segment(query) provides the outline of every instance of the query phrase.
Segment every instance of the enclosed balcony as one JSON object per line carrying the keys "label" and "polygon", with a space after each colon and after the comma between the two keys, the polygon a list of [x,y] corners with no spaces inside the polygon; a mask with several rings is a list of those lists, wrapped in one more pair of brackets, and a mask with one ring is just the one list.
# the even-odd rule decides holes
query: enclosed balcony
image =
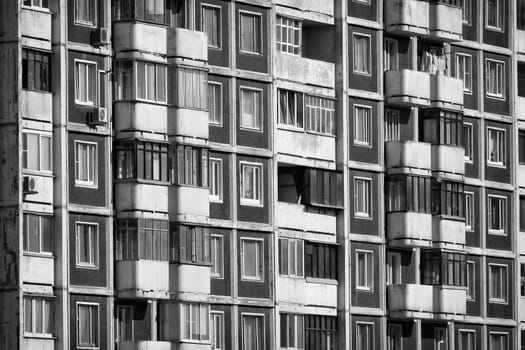
{"label": "enclosed balcony", "polygon": [[171,107],[169,108],[168,131],[169,136],[180,136],[207,140],[209,136],[209,115],[208,111],[204,110]]}
{"label": "enclosed balcony", "polygon": [[436,172],[449,173],[458,175],[463,176],[465,172],[465,168],[464,155],[465,153],[464,148],[458,146],[444,145],[432,145],[431,150],[432,153],[431,158],[431,171]]}
{"label": "enclosed balcony", "polygon": [[315,160],[321,160],[331,162],[335,162],[336,145],[336,138],[332,136],[316,134],[312,133],[282,129],[278,129],[275,136],[276,140],[276,148],[278,153],[286,155],[290,155]]}
{"label": "enclosed balcony", "polygon": [[299,82],[300,83],[334,89],[335,87],[335,64],[330,62],[293,55],[280,52],[276,52],[274,56],[274,77],[277,79]]}
{"label": "enclosed balcony", "polygon": [[167,133],[168,129],[168,107],[163,105],[140,102],[128,101],[118,101],[114,103],[113,115],[115,123],[114,123],[116,131],[119,132],[129,130],[135,131],[138,130],[155,133]]}
{"label": "enclosed balcony", "polygon": [[54,257],[51,255],[28,255],[24,254],[22,264],[22,271],[21,275],[24,283],[27,283],[43,285],[54,285]]}
{"label": "enclosed balcony", "polygon": [[302,278],[280,277],[277,280],[277,295],[276,297],[279,302],[296,304],[300,304],[306,306],[315,306],[337,308],[337,283],[324,283],[319,280],[313,280]]}
{"label": "enclosed balcony", "polygon": [[208,61],[208,48],[207,37],[205,33],[181,28],[170,28],[168,32],[167,53],[169,57],[176,57],[201,61]]}
{"label": "enclosed balcony", "polygon": [[118,211],[145,211],[167,213],[168,211],[169,186],[146,183],[141,183],[133,181],[119,181],[115,183],[115,206]]}
{"label": "enclosed balcony", "polygon": [[390,141],[385,143],[386,149],[386,166],[388,170],[395,169],[405,168],[417,170],[430,170],[431,162],[430,152],[431,148],[429,143],[426,143],[414,141]]}
{"label": "enclosed balcony", "polygon": [[138,51],[156,54],[159,55],[167,55],[167,38],[168,30],[166,26],[150,24],[136,21],[126,21],[122,22],[115,22],[113,25],[112,40],[114,52]]}
{"label": "enclosed balcony", "polygon": [[445,107],[457,109],[462,109],[464,100],[463,99],[463,81],[460,79],[440,74],[430,76],[431,90],[431,104],[435,107]]}
{"label": "enclosed balcony", "polygon": [[190,218],[199,218],[204,219],[209,216],[209,189],[202,187],[178,186],[170,186],[169,210],[170,216],[174,216]]}
{"label": "enclosed balcony", "polygon": [[433,292],[434,314],[438,314],[438,317],[446,319],[455,319],[464,317],[466,313],[466,302],[467,298],[466,289],[451,288],[446,286],[433,286]]}
{"label": "enclosed balcony", "polygon": [[170,263],[169,268],[169,281],[170,279],[169,287],[170,293],[185,293],[206,294],[210,294],[211,289],[210,278],[210,267],[206,265],[182,264],[174,263]]}
{"label": "enclosed balcony", "polygon": [[117,343],[119,344],[118,349],[121,350],[171,350],[171,342],[165,341],[140,340],[139,340],[137,341],[124,341]]}
{"label": "enclosed balcony", "polygon": [[[51,33],[52,13],[45,9],[37,10],[22,7],[20,14],[20,20],[21,22],[20,27],[22,36],[30,38],[34,38],[51,42]],[[51,49],[50,43],[48,49]]]}
{"label": "enclosed balcony", "polygon": [[434,216],[432,219],[432,241],[436,244],[449,247],[452,246],[458,246],[463,247],[466,241],[465,226],[464,220],[456,220],[456,219],[439,216]]}
{"label": "enclosed balcony", "polygon": [[[408,106],[416,105],[425,107],[430,105],[430,73],[407,69],[400,69],[398,70],[390,70],[385,72],[385,91],[387,103]],[[424,3],[421,0],[416,2]]]}
{"label": "enclosed balcony", "polygon": [[462,7],[461,8],[462,1],[435,1],[430,3],[429,21],[430,27],[430,36],[443,41],[462,41],[463,18]]}
{"label": "enclosed balcony", "polygon": [[430,23],[429,20],[429,2],[416,0],[389,0],[385,2],[384,14],[388,14],[385,17],[385,28],[388,33],[407,35],[412,35],[425,36],[429,34]]}
{"label": "enclosed balcony", "polygon": [[123,260],[115,262],[116,289],[119,297],[126,298],[151,298],[160,299],[169,297],[169,265],[168,261],[147,260]]}
{"label": "enclosed balcony", "polygon": [[53,103],[52,102],[52,93],[50,92],[29,90],[20,90],[20,106],[21,116],[26,119],[31,119],[46,122],[51,122],[52,120]]}
{"label": "enclosed balcony", "polygon": [[23,175],[23,198],[24,202],[30,202],[42,204],[53,204],[53,177],[50,175],[40,175],[33,174],[29,175]]}
{"label": "enclosed balcony", "polygon": [[333,215],[327,215],[319,212],[312,211],[308,211],[307,206],[302,204],[290,203],[279,201],[278,200],[276,210],[276,219],[278,227],[280,228],[296,230],[308,232],[313,232],[336,235],[336,218],[335,211]]}
{"label": "enclosed balcony", "polygon": [[392,212],[387,214],[386,223],[387,235],[390,245],[409,246],[430,246],[432,242],[432,214],[416,212]]}

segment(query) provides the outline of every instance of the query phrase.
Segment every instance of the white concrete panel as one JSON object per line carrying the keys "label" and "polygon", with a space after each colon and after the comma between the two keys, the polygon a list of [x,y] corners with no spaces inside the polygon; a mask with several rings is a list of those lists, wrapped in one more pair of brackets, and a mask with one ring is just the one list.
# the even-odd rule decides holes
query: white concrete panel
{"label": "white concrete panel", "polygon": [[55,348],[55,339],[53,338],[46,339],[42,338],[25,338],[24,336],[22,343],[22,349],[38,350],[54,350]]}
{"label": "white concrete panel", "polygon": [[53,108],[52,97],[52,92],[46,92],[26,90],[20,90],[20,105],[22,117],[27,119],[31,119],[48,122],[52,122],[52,112]]}
{"label": "white concrete panel", "polygon": [[334,14],[334,1],[330,0],[321,1],[317,0],[275,0],[274,2],[275,4],[298,9],[310,12],[318,13],[326,15],[333,16]]}
{"label": "white concrete panel", "polygon": [[115,52],[124,51],[139,51],[156,54],[165,55],[167,54],[167,28],[162,26],[155,25],[139,22],[126,21],[124,22],[115,22],[113,25],[113,30],[112,34],[113,38],[113,48]]}
{"label": "white concrete panel", "polygon": [[277,52],[274,54],[274,77],[280,79],[329,88],[335,88],[335,65],[334,63],[305,58],[300,56]]}
{"label": "white concrete panel", "polygon": [[148,341],[142,340],[140,341],[127,341],[119,342],[118,350],[122,350],[171,350],[171,343],[166,341]]}
{"label": "white concrete panel", "polygon": [[[337,307],[337,284],[323,283],[319,281],[311,281],[304,278],[299,278],[279,277],[277,280],[277,300],[280,302],[300,304],[307,306]],[[299,294],[298,291],[302,291]]]}
{"label": "white concrete panel", "polygon": [[434,242],[459,245],[464,245],[466,240],[466,234],[465,225],[464,221],[460,221],[447,219],[436,216],[432,218],[432,239]]}
{"label": "white concrete panel", "polygon": [[208,111],[170,107],[169,112],[169,134],[172,135],[181,136],[204,139],[209,139],[209,115]]}
{"label": "white concrete panel", "polygon": [[334,216],[305,212],[305,205],[282,202],[277,202],[276,213],[276,220],[279,228],[284,228],[317,233],[331,234],[336,235],[336,216]]}
{"label": "white concrete panel", "polygon": [[[171,293],[189,293],[210,294],[211,285],[210,280],[210,267],[208,266],[185,264],[177,264],[171,263],[169,266],[169,278],[170,282],[169,287]],[[194,277],[198,276],[198,278]]]}
{"label": "white concrete panel", "polygon": [[168,127],[168,107],[166,106],[147,103],[135,102],[118,102],[114,104],[114,107],[115,128],[117,132],[128,130],[139,130],[157,133],[167,133]]}
{"label": "white concrete panel", "polygon": [[335,162],[336,147],[335,146],[335,137],[332,137],[290,130],[278,129],[275,136],[277,152],[283,154],[312,159]]}
{"label": "white concrete panel", "polygon": [[407,312],[405,311],[414,312],[422,312],[431,313],[433,310],[433,287],[429,285],[411,284],[398,284],[396,285],[391,285],[387,286],[388,304],[388,310],[391,312]]}
{"label": "white concrete panel", "polygon": [[399,70],[390,70],[385,72],[385,88],[387,101],[390,103],[399,104],[406,104],[410,105],[414,104],[422,106],[428,106],[430,103],[430,73],[406,69],[401,69]]}
{"label": "white concrete panel", "polygon": [[384,12],[388,14],[385,18],[385,26],[387,31],[412,33],[420,35],[427,35],[429,32],[429,3],[427,2],[415,0],[389,0],[384,2],[385,6]]}
{"label": "white concrete panel", "polygon": [[453,6],[443,3],[436,3],[430,3],[430,35],[440,39],[440,40],[457,41],[462,40],[462,28],[463,24],[462,15],[462,8]]}
{"label": "white concrete panel", "polygon": [[131,297],[164,298],[168,298],[169,278],[169,261],[141,260],[126,260],[124,261],[115,261],[116,289],[120,295],[125,295]]}
{"label": "white concrete panel", "polygon": [[183,215],[195,217],[200,217],[204,218],[209,216],[209,189],[206,188],[183,186],[171,186],[170,191],[170,200],[169,209],[170,215]]}
{"label": "white concrete panel", "polygon": [[161,185],[147,184],[132,182],[115,182],[115,205],[118,210],[141,210],[166,213],[168,210],[168,201],[169,185]]}
{"label": "white concrete panel", "polygon": [[20,14],[21,25],[20,26],[22,36],[30,37],[48,41],[51,41],[51,30],[52,16],[50,11],[35,10],[26,8],[22,8]]}
{"label": "white concrete panel", "polygon": [[399,244],[414,246],[428,246],[432,239],[432,218],[431,214],[412,212],[395,212],[391,213],[387,213],[387,236],[390,241],[398,241]]}
{"label": "white concrete panel", "polygon": [[53,204],[53,177],[49,176],[42,176],[36,175],[30,174],[32,175],[23,175],[29,177],[33,179],[35,184],[35,193],[31,194],[24,194],[24,202],[33,202],[49,204]]}
{"label": "white concrete panel", "polygon": [[386,149],[386,162],[387,168],[405,168],[429,170],[431,165],[430,160],[431,148],[429,143],[425,143],[413,141],[390,141],[385,143]]}
{"label": "white concrete panel", "polygon": [[439,172],[451,173],[453,174],[464,175],[465,171],[464,152],[464,148],[455,146],[445,145],[431,145],[431,165],[432,171]]}
{"label": "white concrete panel", "polygon": [[170,28],[168,36],[168,56],[173,57],[187,58],[192,60],[207,61],[208,59],[207,34],[201,32],[180,28]]}
{"label": "white concrete panel", "polygon": [[30,283],[48,285],[54,285],[54,261],[55,259],[51,256],[38,256],[24,255],[22,262],[22,279],[24,283]]}
{"label": "white concrete panel", "polygon": [[431,103],[434,104],[445,105],[449,105],[462,106],[464,101],[463,87],[463,83],[462,79],[447,76],[439,74],[430,76],[431,88]]}

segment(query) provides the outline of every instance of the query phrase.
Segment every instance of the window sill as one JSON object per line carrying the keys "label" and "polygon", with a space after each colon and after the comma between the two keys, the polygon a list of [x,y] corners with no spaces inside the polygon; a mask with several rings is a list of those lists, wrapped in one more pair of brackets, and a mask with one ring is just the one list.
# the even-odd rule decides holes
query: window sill
{"label": "window sill", "polygon": [[498,95],[494,94],[486,93],[486,97],[489,98],[497,100],[504,101],[506,100],[506,97],[503,95]]}
{"label": "window sill", "polygon": [[85,188],[92,189],[98,189],[98,185],[96,184],[88,183],[84,183],[75,181],[75,187]]}
{"label": "window sill", "polygon": [[370,143],[355,141],[354,139],[353,144],[353,146],[357,147],[366,148],[372,149],[373,147]]}
{"label": "window sill", "polygon": [[24,88],[21,90],[34,93],[38,93],[48,95],[52,95],[52,91],[42,90],[36,89]]}
{"label": "window sill", "polygon": [[245,131],[253,132],[264,133],[263,129],[261,128],[253,127],[249,127],[240,125],[240,130]]}
{"label": "window sill", "polygon": [[356,219],[369,220],[373,220],[373,217],[369,215],[366,214],[354,213],[354,218]]}
{"label": "window sill", "polygon": [[246,55],[262,57],[263,56],[263,52],[259,52],[247,51],[240,49],[239,48],[239,53],[242,54],[246,54]]}
{"label": "window sill", "polygon": [[50,10],[50,9],[43,7],[30,6],[22,5],[22,9],[30,10],[36,12],[45,13],[43,14],[48,14],[52,15],[53,14]]}
{"label": "window sill", "polygon": [[211,265],[211,261],[210,263],[206,262],[195,262],[179,260],[170,260],[169,262],[170,264],[183,265],[191,265],[195,266],[210,267]]}
{"label": "window sill", "polygon": [[[129,18],[127,19],[114,19],[113,18],[112,23],[118,23],[129,22],[145,24],[150,25],[167,28],[170,28],[169,24],[154,22],[133,18]],[[187,29],[185,28],[173,28],[176,29]]]}
{"label": "window sill", "polygon": [[508,302],[502,299],[499,299],[489,298],[489,303],[493,304],[508,305]]}
{"label": "window sill", "polygon": [[488,161],[487,162],[487,166],[497,168],[506,169],[506,165],[503,163],[499,163]]}
{"label": "window sill", "polygon": [[78,269],[95,270],[99,270],[99,266],[91,265],[89,265],[79,264],[78,263],[74,266]]}
{"label": "window sill", "polygon": [[496,27],[489,25],[485,25],[485,29],[491,31],[502,33],[504,33],[504,29],[500,27]]}
{"label": "window sill", "polygon": [[55,176],[52,171],[43,170],[23,169],[22,173],[23,175],[36,176],[51,178],[55,178]]}
{"label": "window sill", "polygon": [[372,293],[374,292],[374,289],[373,288],[361,287],[356,286],[355,288],[357,292],[361,292]]}
{"label": "window sill", "polygon": [[264,207],[263,203],[257,201],[251,201],[244,199],[241,198],[240,203],[241,206],[246,206],[253,207],[262,208]]}
{"label": "window sill", "polygon": [[498,236],[507,236],[507,233],[503,230],[495,230],[489,229],[488,232],[488,234]]}
{"label": "window sill", "polygon": [[223,204],[223,200],[221,199],[214,198],[210,197],[209,200],[210,203],[217,204]]}
{"label": "window sill", "polygon": [[353,70],[353,74],[367,77],[372,77],[372,74],[369,72],[365,72],[357,71]]}
{"label": "window sill", "polygon": [[31,339],[51,340],[53,341],[57,339],[57,337],[50,334],[51,335],[44,334],[40,334],[24,333],[23,336],[24,338]]}
{"label": "window sill", "polygon": [[250,282],[259,283],[263,283],[265,282],[264,279],[260,279],[247,277],[242,277],[241,275],[241,282]]}
{"label": "window sill", "polygon": [[56,256],[51,253],[42,253],[30,252],[24,251],[23,254],[23,256],[33,257],[47,259],[56,259]]}
{"label": "window sill", "polygon": [[334,285],[338,286],[339,284],[340,283],[336,280],[332,279],[327,279],[311,277],[306,277],[306,283],[312,283],[321,284]]}

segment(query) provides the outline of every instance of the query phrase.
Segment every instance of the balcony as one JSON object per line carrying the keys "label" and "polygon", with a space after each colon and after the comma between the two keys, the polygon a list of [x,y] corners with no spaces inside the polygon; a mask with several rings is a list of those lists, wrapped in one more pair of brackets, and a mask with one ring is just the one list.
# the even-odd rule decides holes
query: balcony
{"label": "balcony", "polygon": [[306,306],[315,306],[337,308],[337,284],[331,283],[324,283],[320,280],[313,280],[302,278],[279,277],[277,280],[277,294],[276,298],[280,302],[296,304],[300,304]]}
{"label": "balcony", "polygon": [[460,7],[438,2],[430,3],[429,23],[430,21],[430,36],[443,41],[462,41],[462,28],[463,24],[462,17],[462,8]]}
{"label": "balcony", "polygon": [[519,180],[518,181],[519,187],[521,187],[525,188],[525,165],[520,164],[519,166],[518,175]]}
{"label": "balcony", "polygon": [[169,297],[168,293],[169,289],[169,263],[166,261],[144,260],[127,260],[123,261],[116,261],[115,265],[116,287],[119,297],[130,298],[147,298],[164,299]]}
{"label": "balcony", "polygon": [[387,213],[387,224],[386,222],[387,236],[391,245],[413,246],[430,246],[432,239],[432,218],[431,214],[412,212],[394,212],[392,213]]}
{"label": "balcony", "polygon": [[112,35],[113,39],[113,48],[115,52],[126,51],[138,51],[156,54],[165,55],[167,54],[167,28],[163,26],[130,21],[124,22],[117,22],[113,24],[113,31]]}
{"label": "balcony", "polygon": [[431,147],[429,143],[426,143],[414,141],[391,141],[386,143],[386,163],[387,169],[406,168],[413,169],[430,170],[431,164]]}
{"label": "balcony", "polygon": [[412,0],[389,0],[385,2],[385,13],[388,14],[385,18],[385,28],[388,33],[411,35],[425,36],[429,34],[430,23],[429,22],[429,3],[424,1]]}
{"label": "balcony", "polygon": [[[390,70],[385,72],[385,87],[387,103],[395,104],[405,106],[410,106],[414,105],[421,106],[430,106],[430,74],[426,72],[404,69],[399,70]],[[420,3],[426,3],[421,1],[416,1]]]}
{"label": "balcony", "polygon": [[31,119],[46,122],[52,122],[53,111],[52,94],[51,92],[47,92],[27,90],[20,90],[20,100],[21,116],[26,119]]}
{"label": "balcony", "polygon": [[209,137],[209,115],[208,111],[179,108],[175,107],[170,107],[169,112],[168,127],[170,136],[179,136],[202,139],[207,140]]}
{"label": "balcony", "polygon": [[54,257],[50,255],[44,256],[28,255],[24,254],[22,262],[22,270],[21,274],[24,283],[28,283],[44,285],[54,285]]}
{"label": "balcony", "polygon": [[115,205],[118,211],[145,211],[167,213],[168,211],[168,203],[169,185],[162,185],[139,183],[132,181],[119,181],[115,183]]}
{"label": "balcony", "polygon": [[309,13],[314,13],[332,16],[334,15],[334,1],[332,0],[321,1],[315,0],[274,0],[274,4],[281,5],[287,7],[299,9],[305,11]]}
{"label": "balcony", "polygon": [[461,220],[456,220],[452,219],[444,218],[440,216],[434,216],[432,219],[432,241],[438,244],[448,246],[458,246],[456,245],[465,246],[466,236],[465,222]]}
{"label": "balcony", "polygon": [[516,101],[516,114],[518,118],[518,119],[525,120],[525,97],[519,96],[517,96]]}
{"label": "balcony", "polygon": [[114,116],[115,122],[114,124],[117,132],[129,130],[138,130],[156,133],[167,133],[168,127],[168,107],[160,105],[145,103],[130,101],[118,101],[114,103]]}
{"label": "balcony", "polygon": [[204,61],[208,61],[208,52],[207,35],[202,32],[194,31],[181,28],[170,28],[168,32],[168,56],[173,57],[177,57],[195,60]]}
{"label": "balcony", "polygon": [[306,211],[305,205],[283,202],[277,201],[276,218],[278,227],[295,230],[335,235],[336,233],[336,216],[325,215],[316,213],[311,213]]}
{"label": "balcony", "polygon": [[30,175],[24,174],[24,177],[28,177],[30,183],[34,183],[34,189],[32,189],[24,195],[24,202],[30,202],[44,204],[53,204],[53,177],[50,175],[36,175],[32,174]]}
{"label": "balcony", "polygon": [[465,171],[464,152],[464,148],[455,146],[445,145],[431,145],[431,170],[434,172],[439,172],[455,174],[462,176],[464,175]]}
{"label": "balcony", "polygon": [[434,313],[439,315],[440,318],[449,319],[453,319],[457,317],[463,317],[466,313],[466,298],[467,298],[465,289],[460,289],[452,288],[444,286],[433,286],[433,293]]}
{"label": "balcony", "polygon": [[41,350],[54,350],[55,348],[55,339],[53,338],[28,338],[24,337],[22,343],[22,349]]}
{"label": "balcony", "polygon": [[209,215],[209,192],[208,188],[193,187],[185,186],[177,186],[175,185],[170,187],[169,208],[170,218],[173,214],[178,217],[172,219],[180,219],[185,218],[193,221],[197,219],[205,220]]}
{"label": "balcony", "polygon": [[515,31],[516,35],[515,40],[515,44],[516,50],[520,53],[525,54],[525,31],[523,30],[517,30]]}
{"label": "balcony", "polygon": [[200,265],[169,263],[169,287],[170,293],[187,293],[210,294],[210,267],[201,265]]}
{"label": "balcony", "polygon": [[278,129],[276,133],[276,148],[278,153],[287,155],[291,155],[303,158],[333,162],[335,162],[335,157],[336,149],[335,145],[336,139],[333,137],[307,133],[300,131],[295,131],[280,129]]}
{"label": "balcony", "polygon": [[210,348],[210,344],[202,343],[179,343],[177,348],[175,349],[180,350],[209,350]]}
{"label": "balcony", "polygon": [[[42,40],[51,41],[51,35],[52,15],[50,11],[44,10],[35,10],[26,8],[22,8],[20,13],[21,29],[21,35],[24,37],[33,38]],[[50,44],[49,45],[48,49],[51,49]]]}
{"label": "balcony", "polygon": [[274,54],[274,78],[279,79],[298,82],[303,84],[312,85],[334,89],[335,87],[335,65],[334,63],[306,58],[300,56],[277,52]]}
{"label": "balcony", "polygon": [[118,343],[118,349],[121,350],[171,350],[171,342],[164,341],[139,340],[141,341],[124,341]]}
{"label": "balcony", "polygon": [[431,104],[435,107],[445,107],[459,109],[463,108],[463,81],[460,79],[440,74],[430,76],[431,90]]}

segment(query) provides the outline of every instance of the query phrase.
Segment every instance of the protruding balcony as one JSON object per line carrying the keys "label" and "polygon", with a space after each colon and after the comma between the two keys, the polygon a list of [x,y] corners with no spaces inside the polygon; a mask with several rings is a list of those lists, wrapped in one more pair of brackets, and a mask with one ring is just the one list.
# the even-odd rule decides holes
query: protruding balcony
{"label": "protruding balcony", "polygon": [[206,294],[210,294],[211,287],[210,286],[210,266],[200,265],[184,264],[170,263],[169,268],[169,289],[171,293],[187,293]]}
{"label": "protruding balcony", "polygon": [[116,287],[119,297],[130,298],[153,298],[157,299],[169,297],[168,293],[169,289],[169,265],[168,261],[145,260],[125,260],[115,262]]}
{"label": "protruding balcony", "polygon": [[167,133],[168,127],[168,107],[162,105],[138,102],[130,101],[118,101],[114,103],[114,110],[115,128],[117,132],[129,130],[138,130],[156,133]]}
{"label": "protruding balcony", "polygon": [[519,166],[518,175],[519,181],[518,179],[519,186],[525,188],[525,165],[520,164]]}
{"label": "protruding balcony", "polygon": [[20,19],[21,23],[20,27],[22,36],[32,38],[49,41],[50,43],[51,39],[51,30],[52,16],[50,11],[44,10],[35,10],[26,8],[22,8],[20,14]]}
{"label": "protruding balcony", "polygon": [[38,350],[54,350],[55,348],[55,338],[34,338],[24,337],[23,340],[22,344],[23,344],[21,348],[25,349]]}
{"label": "protruding balcony", "polygon": [[168,56],[184,58],[201,61],[207,61],[208,50],[207,37],[205,33],[181,28],[170,28],[168,32]]}
{"label": "protruding balcony", "polygon": [[437,244],[445,246],[464,246],[466,241],[466,235],[465,222],[462,220],[456,220],[439,216],[434,216],[432,219],[432,241]]}
{"label": "protruding balcony", "polygon": [[[516,101],[516,114],[518,118],[518,119],[525,120],[525,97],[519,96],[517,96]],[[524,41],[525,39],[525,38],[523,39]]]}
{"label": "protruding balcony", "polygon": [[430,35],[435,38],[445,41],[462,41],[462,36],[463,17],[462,8],[460,5],[457,6],[441,2],[430,2]]}
{"label": "protruding balcony", "polygon": [[[399,70],[390,70],[385,72],[385,86],[387,102],[388,103],[407,106],[417,105],[418,106],[430,106],[430,74],[426,72],[406,69],[401,69]],[[422,1],[418,1],[416,2],[426,3]]]}
{"label": "protruding balcony", "polygon": [[390,141],[386,143],[386,163],[387,169],[393,169],[404,168],[413,169],[430,170],[431,164],[431,147],[429,143],[426,143],[414,141]]}
{"label": "protruding balcony", "polygon": [[165,341],[138,340],[140,341],[127,341],[119,342],[118,350],[171,350],[171,342]]}
{"label": "protruding balcony", "polygon": [[20,99],[21,117],[26,119],[30,119],[47,122],[52,122],[52,112],[53,108],[52,99],[52,93],[48,92],[28,90],[20,90]]}
{"label": "protruding balcony", "polygon": [[152,184],[140,183],[133,181],[119,181],[115,183],[115,205],[118,211],[145,211],[167,213],[168,211],[168,200],[169,186]]}
{"label": "protruding balcony", "polygon": [[520,53],[525,54],[525,30],[516,30],[515,32],[516,37],[515,35],[516,50]]}
{"label": "protruding balcony", "polygon": [[24,255],[22,265],[22,276],[23,282],[28,283],[43,285],[54,285],[54,257],[50,255],[48,256]]}
{"label": "protruding balcony", "polygon": [[306,306],[316,306],[337,308],[337,284],[331,283],[324,283],[319,280],[311,280],[303,278],[297,278],[279,277],[277,281],[277,300],[280,302],[305,305]]}
{"label": "protruding balcony", "polygon": [[314,13],[332,16],[334,15],[334,1],[330,0],[326,1],[310,0],[274,0],[274,3],[278,5],[282,5],[286,7],[294,8],[309,12],[310,13]]}
{"label": "protruding balcony", "polygon": [[175,215],[172,219],[176,220],[178,216],[179,219],[185,218],[194,220],[209,218],[209,192],[208,188],[172,185],[170,188],[169,210],[170,216]]}
{"label": "protruding balcony", "polygon": [[280,79],[329,88],[333,89],[335,86],[335,63],[327,62],[279,52],[276,52],[274,56],[274,77]]}
{"label": "protruding balcony", "polygon": [[138,51],[156,54],[165,55],[167,54],[167,29],[165,26],[155,25],[133,21],[124,21],[122,22],[115,22],[113,25],[113,31],[112,35],[113,39],[113,48],[115,52],[126,51]]}
{"label": "protruding balcony", "polygon": [[430,23],[429,22],[429,3],[425,1],[413,0],[389,0],[385,2],[385,13],[388,14],[385,18],[385,28],[388,33],[391,33],[409,35],[413,34],[421,36],[421,35],[425,36],[429,34]]}
{"label": "protruding balcony", "polygon": [[447,145],[432,145],[431,150],[431,168],[433,172],[437,172],[450,173],[458,175],[463,176],[465,172],[464,152],[464,148],[455,146]]}
{"label": "protruding balcony", "polygon": [[335,137],[321,135],[295,131],[282,129],[278,129],[276,133],[276,144],[277,152],[281,154],[297,156],[298,157],[317,160],[322,160],[331,162],[335,162]]}
{"label": "protruding balcony", "polygon": [[440,74],[430,76],[431,90],[431,104],[435,107],[445,107],[459,109],[463,108],[463,81],[460,79]]}
{"label": "protruding balcony", "polygon": [[209,135],[209,111],[180,108],[176,107],[170,107],[169,111],[168,128],[170,136],[179,136],[203,139],[208,139]]}
{"label": "protruding balcony", "polygon": [[430,246],[432,239],[432,218],[431,214],[415,212],[394,212],[390,213],[387,213],[387,235],[389,240],[389,244],[393,245],[408,246]]}
{"label": "protruding balcony", "polygon": [[326,215],[316,213],[306,212],[306,205],[277,201],[276,218],[278,227],[309,232],[313,232],[336,235],[336,216]]}
{"label": "protruding balcony", "polygon": [[443,286],[433,286],[433,292],[434,314],[439,314],[438,317],[446,319],[455,319],[459,317],[464,317],[466,313],[466,289],[460,289]]}
{"label": "protruding balcony", "polygon": [[43,176],[45,175],[24,174],[24,181],[28,184],[26,189],[24,189],[24,201],[29,202],[45,204],[53,204],[53,177],[49,175]]}

